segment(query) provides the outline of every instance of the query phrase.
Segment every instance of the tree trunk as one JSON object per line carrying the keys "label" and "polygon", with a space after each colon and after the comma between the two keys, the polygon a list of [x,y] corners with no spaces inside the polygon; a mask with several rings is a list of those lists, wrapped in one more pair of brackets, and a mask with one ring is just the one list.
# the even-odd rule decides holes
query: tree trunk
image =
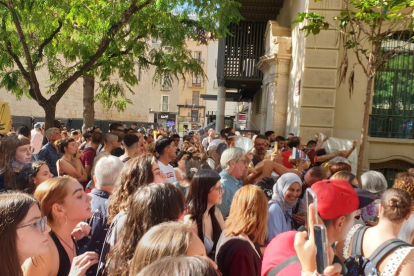
{"label": "tree trunk", "polygon": [[84,132],[89,128],[94,126],[94,83],[95,85],[94,77],[89,75],[83,75],[83,121],[82,132]]}
{"label": "tree trunk", "polygon": [[[48,101],[44,106],[42,106],[45,112],[45,130],[54,127],[55,116],[56,110],[56,104],[51,103],[53,102]],[[41,144],[45,145],[48,141],[46,136],[44,136],[43,143]]]}
{"label": "tree trunk", "polygon": [[362,127],[361,132],[360,146],[358,154],[357,174],[357,178],[359,182],[360,183],[361,183],[361,179],[363,163],[364,159],[364,152],[368,133],[369,123],[369,118],[371,103],[374,77],[370,75],[367,79],[366,98],[365,103],[365,107],[363,119],[363,123]]}

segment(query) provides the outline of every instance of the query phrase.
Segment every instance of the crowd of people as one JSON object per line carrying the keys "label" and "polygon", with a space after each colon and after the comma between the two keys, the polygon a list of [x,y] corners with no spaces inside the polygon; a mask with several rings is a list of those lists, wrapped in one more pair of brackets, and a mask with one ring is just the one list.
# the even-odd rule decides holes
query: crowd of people
{"label": "crowd of people", "polygon": [[[128,128],[120,123],[113,123],[105,134],[96,126],[84,131],[55,127],[44,130],[40,124],[35,124],[33,131],[24,126],[2,137],[0,143],[0,273],[6,276],[69,276],[92,275],[96,276],[221,275],[228,276],[319,275],[314,227],[322,224],[326,230],[327,266],[323,267],[325,275],[414,275],[414,169],[398,173],[391,188],[382,174],[376,171],[367,171],[357,178],[348,159],[357,147],[356,141],[347,149],[331,151],[324,146],[329,137],[305,141],[291,133],[286,137],[269,130],[263,134],[247,132],[241,134],[231,127],[225,128],[218,135],[213,128],[205,132],[189,132],[183,138],[170,129],[138,127],[135,123]],[[309,204],[309,193],[315,196],[313,203]]]}

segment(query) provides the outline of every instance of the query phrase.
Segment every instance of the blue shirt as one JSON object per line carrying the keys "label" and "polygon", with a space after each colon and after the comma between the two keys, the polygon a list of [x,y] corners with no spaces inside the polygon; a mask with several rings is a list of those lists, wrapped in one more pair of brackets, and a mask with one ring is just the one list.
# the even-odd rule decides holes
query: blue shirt
{"label": "blue shirt", "polygon": [[225,170],[222,170],[220,173],[221,181],[224,192],[223,196],[222,197],[222,204],[217,206],[220,211],[221,211],[224,218],[227,218],[229,214],[230,210],[230,206],[231,206],[234,195],[243,185],[241,180],[237,179],[230,174]]}
{"label": "blue shirt", "polygon": [[[89,195],[92,198],[91,203],[92,214],[92,218],[86,221],[91,227],[91,231],[89,235],[78,242],[80,254],[82,254],[88,251],[92,251],[97,253],[100,255],[106,235],[109,226],[107,225],[108,211],[109,198],[110,194],[104,191],[97,189],[93,189]],[[88,269],[86,275],[96,275],[97,271],[98,265],[94,265]]]}
{"label": "blue shirt", "polygon": [[52,145],[51,143],[48,143],[42,147],[37,156],[37,160],[40,161],[44,161],[46,162],[48,166],[50,171],[55,177],[58,176],[56,163],[62,156],[62,154],[57,151]]}
{"label": "blue shirt", "polygon": [[270,242],[274,237],[281,233],[286,232],[292,230],[291,219],[292,213],[292,209],[290,209],[284,212],[277,203],[273,203],[269,205],[268,222],[268,232],[266,238],[266,242]]}

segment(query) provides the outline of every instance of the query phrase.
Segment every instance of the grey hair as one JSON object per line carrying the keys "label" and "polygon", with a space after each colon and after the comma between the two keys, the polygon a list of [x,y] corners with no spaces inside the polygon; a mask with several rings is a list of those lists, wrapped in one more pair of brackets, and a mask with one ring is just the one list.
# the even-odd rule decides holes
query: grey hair
{"label": "grey hair", "polygon": [[364,173],[363,173],[361,177],[361,181],[362,189],[366,190],[373,193],[379,193],[384,192],[387,188],[388,187],[387,182],[383,174],[379,172],[375,171],[368,171]]}
{"label": "grey hair", "polygon": [[51,135],[54,130],[59,130],[60,132],[60,129],[55,127],[51,127],[53,128],[50,128],[45,131],[45,135],[48,140],[49,140],[49,136]]}
{"label": "grey hair", "polygon": [[225,150],[224,151],[221,156],[220,163],[221,167],[225,170],[229,168],[230,168],[230,161],[233,160],[237,162],[245,153],[244,149],[236,147],[232,147],[234,148],[229,148]]}
{"label": "grey hair", "polygon": [[104,186],[111,186],[115,185],[120,174],[124,166],[121,160],[117,157],[110,155],[104,156],[97,162],[95,169],[95,174],[96,182],[95,184],[97,188]]}

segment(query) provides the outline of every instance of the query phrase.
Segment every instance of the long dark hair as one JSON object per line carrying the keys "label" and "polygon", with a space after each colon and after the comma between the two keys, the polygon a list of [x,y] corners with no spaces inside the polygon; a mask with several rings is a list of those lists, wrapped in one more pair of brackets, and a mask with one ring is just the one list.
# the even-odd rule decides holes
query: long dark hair
{"label": "long dark hair", "polygon": [[152,154],[145,154],[134,158],[128,161],[125,165],[123,169],[113,192],[110,198],[110,203],[108,209],[109,216],[108,219],[108,223],[111,223],[112,220],[120,211],[125,209],[128,205],[133,195],[138,188],[144,185],[151,184],[154,180],[154,176],[152,172],[152,164],[157,161]]}
{"label": "long dark hair", "polygon": [[18,190],[24,191],[24,192],[29,194],[33,194],[36,188],[36,186],[34,182],[34,178],[36,177],[39,172],[41,166],[47,164],[46,162],[42,161],[36,161],[34,162],[25,164],[21,170],[17,178],[17,184]]}
{"label": "long dark hair", "polygon": [[[219,174],[214,171],[210,170],[199,170],[195,175],[192,180],[187,198],[187,205],[189,209],[189,213],[191,220],[195,221],[198,231],[198,235],[204,243],[203,222],[203,216],[206,210],[207,210],[208,196],[211,190],[217,183],[221,179]],[[209,211],[212,222],[213,230],[213,236],[214,248],[217,243],[220,237],[222,230],[215,215],[215,205]]]}
{"label": "long dark hair", "polygon": [[24,219],[33,205],[36,204],[40,207],[38,202],[32,197],[26,194],[18,192],[11,192],[9,193],[4,193],[0,194],[0,243],[2,248],[0,251],[0,259],[1,275],[6,276],[23,276],[23,273],[19,259],[19,255],[17,251],[17,227]]}
{"label": "long dark hair", "polygon": [[174,221],[178,220],[184,211],[184,197],[182,192],[172,184],[166,183],[152,183],[138,189],[134,195],[132,200],[128,207],[127,218],[124,226],[121,231],[120,238],[116,245],[112,248],[107,258],[107,267],[110,266],[111,268],[108,275],[117,276],[128,276],[129,272],[129,263],[133,256],[136,247],[141,238],[150,228],[163,222]]}

